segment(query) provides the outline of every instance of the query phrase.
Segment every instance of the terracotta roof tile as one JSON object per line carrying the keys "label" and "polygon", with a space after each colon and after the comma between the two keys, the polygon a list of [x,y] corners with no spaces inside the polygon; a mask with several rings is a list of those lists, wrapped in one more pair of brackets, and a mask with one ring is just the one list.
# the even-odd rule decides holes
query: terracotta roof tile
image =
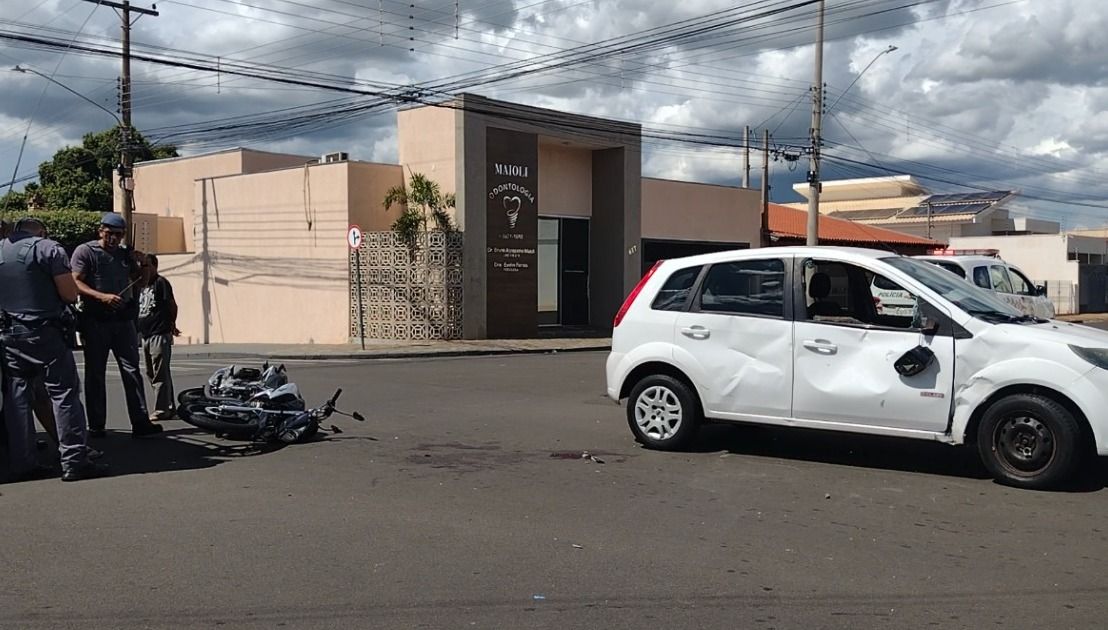
{"label": "terracotta roof tile", "polygon": [[[939,245],[936,241],[887,229],[862,224],[821,214],[818,229],[820,241],[840,243],[866,244],[883,243],[902,245]],[[772,234],[779,237],[805,238],[807,230],[807,212],[772,203],[769,206],[769,229]]]}

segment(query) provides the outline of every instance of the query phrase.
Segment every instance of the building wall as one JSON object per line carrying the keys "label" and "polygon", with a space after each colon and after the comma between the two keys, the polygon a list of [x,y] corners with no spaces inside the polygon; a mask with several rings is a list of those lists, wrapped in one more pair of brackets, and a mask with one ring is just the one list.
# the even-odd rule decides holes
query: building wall
{"label": "building wall", "polygon": [[[855,210],[873,210],[891,208],[907,209],[919,205],[928,195],[919,195],[906,197],[889,197],[868,199],[840,200],[836,201],[821,199],[820,204],[820,213]],[[808,210],[808,201],[781,204],[795,209]]]}
{"label": "building wall", "polygon": [[386,210],[383,206],[382,201],[390,188],[404,184],[403,172],[400,166],[396,165],[350,162],[346,164],[349,171],[349,221],[359,226],[364,231],[388,231],[401,212],[401,207],[395,206]]}
{"label": "building wall", "polygon": [[[160,160],[136,164],[134,172],[135,187],[134,192],[135,212],[167,217],[181,217],[182,235],[167,235],[168,242],[176,243],[183,238],[183,251],[194,251],[192,224],[195,180],[206,177],[215,177],[268,170],[302,164],[309,158],[302,156],[236,149],[207,155]],[[122,212],[122,196],[116,193],[113,202],[115,212]],[[114,176],[114,190],[119,191],[117,176]],[[174,229],[175,224],[167,224],[158,228]]]}
{"label": "building wall", "polygon": [[194,202],[197,212],[193,237],[199,252],[188,258],[171,257],[176,265],[164,273],[172,282],[180,282],[176,297],[182,306],[179,326],[187,338],[203,343],[343,343],[348,341],[349,315],[348,255],[345,235],[349,220],[349,163],[309,166],[305,175],[287,170],[200,180],[194,184]]}
{"label": "building wall", "polygon": [[412,173],[421,173],[439,184],[443,194],[457,192],[455,163],[457,159],[456,146],[458,118],[460,112],[452,108],[428,106],[398,111],[397,124],[398,159],[406,182]]}
{"label": "building wall", "polygon": [[574,217],[589,217],[592,213],[592,152],[588,149],[565,147],[552,142],[540,142],[538,157],[539,205],[543,216]]}
{"label": "building wall", "polygon": [[642,211],[642,238],[745,243],[756,246],[760,243],[761,217],[761,194],[758,190],[649,178],[643,178],[641,185]]}

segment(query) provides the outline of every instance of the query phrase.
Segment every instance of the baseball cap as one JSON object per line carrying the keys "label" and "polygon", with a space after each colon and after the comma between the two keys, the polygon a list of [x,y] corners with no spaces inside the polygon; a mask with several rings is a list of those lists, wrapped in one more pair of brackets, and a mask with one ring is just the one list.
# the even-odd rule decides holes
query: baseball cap
{"label": "baseball cap", "polygon": [[104,213],[102,217],[101,224],[103,226],[116,229],[126,229],[126,223],[121,215],[110,212],[108,213]]}

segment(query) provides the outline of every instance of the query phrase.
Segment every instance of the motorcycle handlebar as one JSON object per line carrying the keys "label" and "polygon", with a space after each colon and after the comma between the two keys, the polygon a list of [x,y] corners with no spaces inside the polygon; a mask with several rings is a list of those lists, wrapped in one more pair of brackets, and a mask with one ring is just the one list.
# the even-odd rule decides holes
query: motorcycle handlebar
{"label": "motorcycle handlebar", "polygon": [[335,393],[332,397],[327,404],[332,407],[335,405],[343,390],[340,388],[338,388]]}

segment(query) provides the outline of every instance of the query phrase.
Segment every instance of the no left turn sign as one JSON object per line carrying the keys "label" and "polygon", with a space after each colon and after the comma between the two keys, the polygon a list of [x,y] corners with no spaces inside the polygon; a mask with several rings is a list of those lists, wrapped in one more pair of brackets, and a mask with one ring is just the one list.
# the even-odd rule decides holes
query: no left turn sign
{"label": "no left turn sign", "polygon": [[351,225],[348,229],[347,238],[348,246],[353,250],[359,249],[363,241],[364,236],[359,226],[355,225]]}

